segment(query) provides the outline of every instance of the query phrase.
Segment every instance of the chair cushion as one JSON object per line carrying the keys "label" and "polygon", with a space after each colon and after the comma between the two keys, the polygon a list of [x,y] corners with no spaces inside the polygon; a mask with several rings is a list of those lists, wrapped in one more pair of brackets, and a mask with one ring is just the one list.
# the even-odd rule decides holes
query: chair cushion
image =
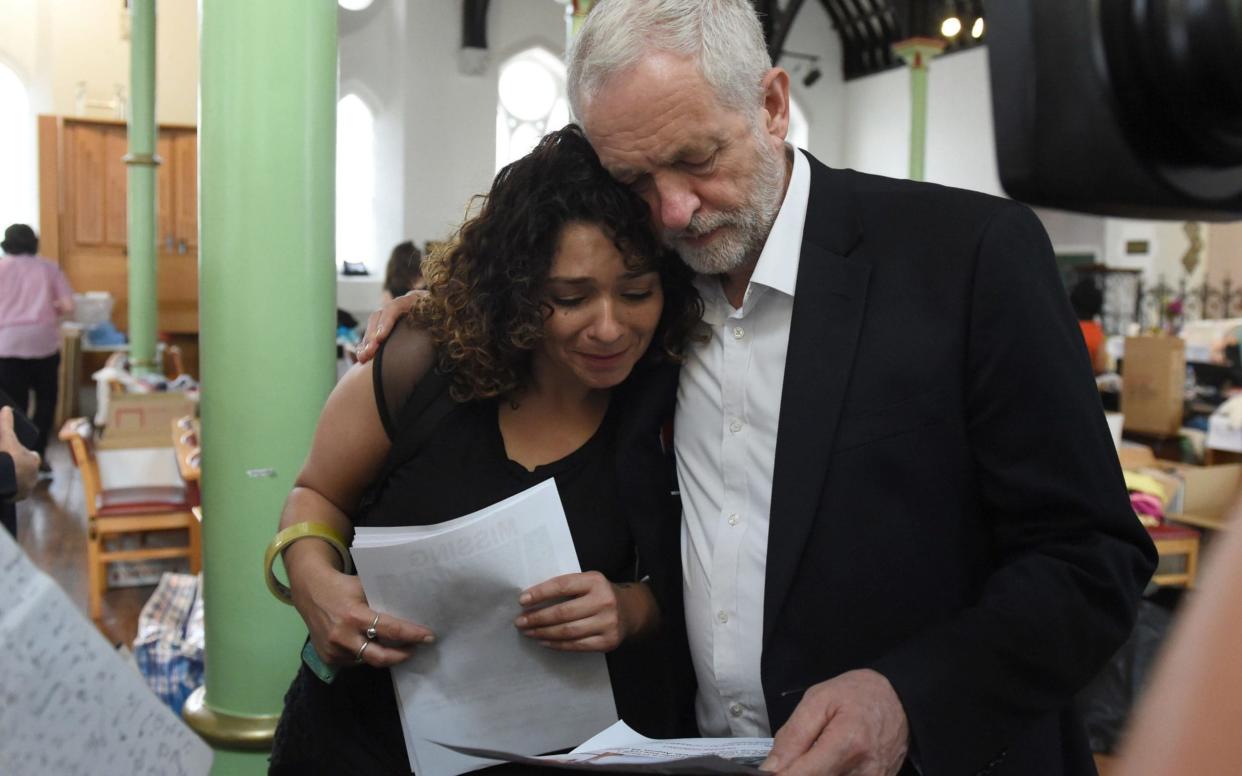
{"label": "chair cushion", "polygon": [[101,517],[134,514],[150,514],[190,509],[185,487],[162,486],[160,487],[140,487],[107,489],[99,493],[96,502],[96,514]]}
{"label": "chair cushion", "polygon": [[1200,533],[1197,529],[1191,527],[1171,524],[1166,523],[1155,527],[1150,527],[1147,529],[1149,534],[1153,540],[1186,539],[1199,537]]}

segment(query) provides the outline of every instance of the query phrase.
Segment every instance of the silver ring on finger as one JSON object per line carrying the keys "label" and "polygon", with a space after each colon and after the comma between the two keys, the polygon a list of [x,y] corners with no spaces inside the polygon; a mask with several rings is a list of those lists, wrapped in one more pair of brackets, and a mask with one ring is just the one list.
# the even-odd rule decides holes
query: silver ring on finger
{"label": "silver ring on finger", "polygon": [[365,636],[368,641],[376,640],[377,636],[377,625],[381,615],[377,613],[371,624],[365,631]]}
{"label": "silver ring on finger", "polygon": [[357,664],[361,664],[363,661],[363,657],[365,652],[367,648],[372,642],[368,640],[365,640],[356,654],[354,662]]}

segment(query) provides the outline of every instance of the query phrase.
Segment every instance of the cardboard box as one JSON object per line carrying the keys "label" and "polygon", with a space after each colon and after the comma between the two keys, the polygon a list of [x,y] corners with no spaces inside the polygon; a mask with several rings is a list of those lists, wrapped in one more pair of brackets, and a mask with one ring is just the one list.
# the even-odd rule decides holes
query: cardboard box
{"label": "cardboard box", "polygon": [[1167,518],[1180,523],[1215,530],[1223,528],[1233,515],[1242,487],[1242,464],[1226,464],[1210,466],[1199,466],[1161,461],[1167,464],[1169,469],[1180,477],[1184,484],[1180,496],[1169,505]]}
{"label": "cardboard box", "polygon": [[1123,470],[1150,472],[1158,470],[1174,476],[1181,481],[1181,486],[1166,507],[1166,517],[1176,522],[1219,531],[1227,523],[1242,492],[1242,463],[1200,466],[1156,459],[1150,447],[1125,442],[1118,452]]}
{"label": "cardboard box", "polygon": [[1221,414],[1215,413],[1209,417],[1209,425],[1205,443],[1205,446],[1212,449],[1236,452],[1242,452],[1242,428],[1233,428],[1228,417]]}
{"label": "cardboard box", "polygon": [[1122,368],[1122,390],[1120,410],[1124,416],[1124,427],[1126,431],[1164,436],[1176,435],[1182,423],[1185,385],[1186,360],[1184,341],[1177,337],[1127,337]]}
{"label": "cardboard box", "polygon": [[171,423],[176,419],[196,412],[196,400],[184,392],[156,392],[152,393],[125,393],[115,394],[110,397],[105,426],[98,444],[99,449],[171,447],[172,441]]}
{"label": "cardboard box", "polygon": [[1155,466],[1157,460],[1150,446],[1123,441],[1117,450],[1122,469],[1135,470],[1146,467]]}

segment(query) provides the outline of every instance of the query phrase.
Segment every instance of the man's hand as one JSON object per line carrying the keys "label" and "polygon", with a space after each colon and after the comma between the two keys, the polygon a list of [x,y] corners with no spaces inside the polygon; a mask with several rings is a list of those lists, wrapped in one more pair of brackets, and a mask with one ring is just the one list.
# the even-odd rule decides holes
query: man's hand
{"label": "man's hand", "polygon": [[14,428],[14,419],[11,407],[2,407],[0,411],[0,452],[11,455],[16,473],[17,489],[14,501],[26,498],[38,482],[38,471],[40,456],[24,447],[18,440]]}
{"label": "man's hand", "polygon": [[358,363],[365,363],[373,357],[379,346],[386,338],[400,318],[410,313],[417,299],[427,294],[427,290],[417,289],[395,298],[369,316],[365,333],[355,349],[355,355]]}
{"label": "man's hand", "polygon": [[772,751],[760,768],[784,775],[799,776],[810,774],[865,776],[893,776],[901,768],[908,749],[908,724],[901,702],[887,679],[875,670],[862,669],[848,672],[809,688],[789,719],[776,734]]}

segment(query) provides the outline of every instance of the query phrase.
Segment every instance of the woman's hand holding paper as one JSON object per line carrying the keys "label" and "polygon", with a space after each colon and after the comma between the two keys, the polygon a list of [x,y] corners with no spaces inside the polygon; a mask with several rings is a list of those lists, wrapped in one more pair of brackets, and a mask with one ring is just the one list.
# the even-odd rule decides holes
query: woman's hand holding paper
{"label": "woman's hand holding paper", "polygon": [[584,572],[555,577],[521,592],[519,602],[526,611],[514,621],[525,636],[535,639],[548,648],[566,651],[612,651],[627,639],[644,634],[656,626],[659,615],[658,607],[647,585],[642,583],[613,584],[598,572]]}
{"label": "woman's hand holding paper", "polygon": [[[300,542],[286,550],[285,561],[289,573],[293,602],[307,625],[312,644],[322,660],[330,666],[346,666],[361,662],[377,667],[388,667],[408,659],[417,645],[434,642],[434,634],[426,627],[373,610],[368,606],[359,577],[341,573],[321,550],[331,550],[327,545],[317,542]],[[307,568],[321,563],[329,563],[329,568]],[[374,626],[375,639],[368,638],[368,630]]]}

